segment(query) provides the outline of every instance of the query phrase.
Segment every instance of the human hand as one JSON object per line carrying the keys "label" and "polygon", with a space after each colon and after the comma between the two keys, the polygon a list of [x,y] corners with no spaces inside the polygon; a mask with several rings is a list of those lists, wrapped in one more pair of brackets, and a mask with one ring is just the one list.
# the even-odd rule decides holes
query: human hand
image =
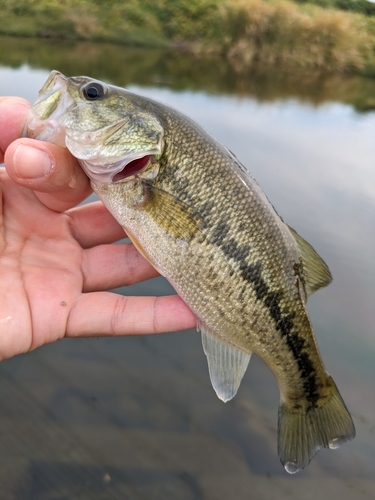
{"label": "human hand", "polygon": [[91,192],[89,181],[75,160],[66,149],[50,144],[25,138],[19,139],[28,113],[29,103],[19,98],[3,97],[0,101],[0,163],[4,162],[6,168],[0,168],[0,194],[2,203],[0,213],[0,361],[31,350],[41,345],[67,337],[76,337],[114,335],[134,335],[175,331],[194,327],[196,321],[193,314],[178,296],[162,297],[125,297],[105,290],[138,282],[156,276],[157,272],[137,251],[132,244],[110,244],[124,237],[123,230],[99,201],[77,207]]}

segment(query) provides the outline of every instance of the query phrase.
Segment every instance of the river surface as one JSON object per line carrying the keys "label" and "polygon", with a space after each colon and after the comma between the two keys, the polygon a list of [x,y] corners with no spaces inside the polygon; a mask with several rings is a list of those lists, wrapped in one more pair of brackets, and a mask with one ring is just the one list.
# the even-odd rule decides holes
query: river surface
{"label": "river surface", "polygon": [[[9,500],[80,499],[204,500],[249,499],[373,499],[375,495],[375,169],[375,85],[373,80],[350,76],[306,74],[263,74],[258,70],[245,76],[222,61],[211,61],[180,55],[93,44],[68,44],[46,41],[0,38],[0,95],[18,95],[34,101],[50,70],[57,69],[69,75],[89,74],[167,103],[189,115],[227,146],[253,174],[281,216],[315,247],[331,268],[333,283],[310,298],[308,308],[325,365],[335,380],[356,424],[357,437],[337,450],[321,450],[306,469],[291,477],[284,470],[277,457],[277,412],[279,396],[276,380],[259,358],[253,357],[236,398],[225,405],[218,400],[211,386],[198,332],[192,331],[149,337],[64,340],[0,364],[0,498]],[[170,294],[172,290],[162,277],[117,291],[132,295]]]}

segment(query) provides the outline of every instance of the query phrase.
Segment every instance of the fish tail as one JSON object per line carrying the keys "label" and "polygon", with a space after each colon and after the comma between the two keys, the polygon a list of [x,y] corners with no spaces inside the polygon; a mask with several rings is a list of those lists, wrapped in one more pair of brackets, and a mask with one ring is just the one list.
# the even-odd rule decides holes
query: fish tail
{"label": "fish tail", "polygon": [[316,404],[307,406],[301,405],[292,405],[286,401],[282,401],[279,408],[278,428],[278,452],[280,460],[287,472],[293,474],[307,466],[318,450],[323,447],[334,449],[355,437],[355,428],[351,417],[332,378],[328,376],[327,384],[330,388],[329,394],[325,397],[318,400]]}

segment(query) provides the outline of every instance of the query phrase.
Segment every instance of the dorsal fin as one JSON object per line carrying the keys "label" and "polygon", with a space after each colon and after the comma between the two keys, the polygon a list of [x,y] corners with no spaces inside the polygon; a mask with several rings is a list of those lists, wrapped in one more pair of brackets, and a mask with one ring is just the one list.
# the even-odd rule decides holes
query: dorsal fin
{"label": "dorsal fin", "polygon": [[332,276],[327,265],[310,244],[297,233],[292,227],[288,226],[288,227],[296,241],[298,246],[303,267],[303,275],[306,293],[308,297],[318,290],[330,284],[332,280]]}

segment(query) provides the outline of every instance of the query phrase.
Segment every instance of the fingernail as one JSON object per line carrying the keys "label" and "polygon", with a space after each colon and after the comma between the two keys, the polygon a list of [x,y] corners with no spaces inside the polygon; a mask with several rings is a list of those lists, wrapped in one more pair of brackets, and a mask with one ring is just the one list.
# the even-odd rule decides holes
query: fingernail
{"label": "fingernail", "polygon": [[20,144],[16,149],[13,158],[13,167],[18,177],[26,179],[36,179],[41,178],[48,174],[53,169],[53,160],[48,154],[41,150],[36,148]]}

